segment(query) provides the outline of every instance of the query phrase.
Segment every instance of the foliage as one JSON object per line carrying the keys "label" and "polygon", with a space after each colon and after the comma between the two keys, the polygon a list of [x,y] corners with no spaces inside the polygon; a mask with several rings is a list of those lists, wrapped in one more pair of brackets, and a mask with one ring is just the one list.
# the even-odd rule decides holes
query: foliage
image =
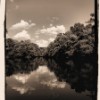
{"label": "foliage", "polygon": [[30,59],[35,57],[38,56],[52,57],[59,58],[67,58],[77,56],[91,56],[92,54],[92,57],[95,53],[94,54],[95,48],[94,46],[95,42],[95,33],[94,29],[95,27],[94,23],[93,23],[95,19],[93,14],[91,14],[91,18],[90,19],[87,23],[86,25],[79,23],[74,24],[74,26],[71,26],[69,31],[68,31],[65,33],[60,33],[57,35],[55,40],[49,44],[47,48],[38,47],[38,45],[34,43],[31,43],[29,40],[25,41],[21,41],[19,42],[15,40],[11,39],[10,38],[6,39],[6,58],[17,58]]}
{"label": "foliage", "polygon": [[[80,23],[76,23],[74,26],[70,27],[70,30],[65,33],[61,33],[57,35],[56,40],[55,38],[54,42],[50,43],[48,47],[47,48],[47,53],[46,53],[47,55],[45,56],[50,56],[58,58],[66,57],[67,59],[67,57],[78,56],[89,56],[94,54],[94,44],[95,40],[94,27],[93,21],[91,22],[90,22],[86,25]],[[90,18],[91,21],[94,18]]]}
{"label": "foliage", "polygon": [[29,59],[34,58],[34,57],[39,55],[39,47],[35,44],[30,42],[29,40],[25,41],[21,41],[19,42],[9,38],[7,39],[6,40],[6,58],[10,58],[8,59],[12,58],[10,59],[15,58]]}

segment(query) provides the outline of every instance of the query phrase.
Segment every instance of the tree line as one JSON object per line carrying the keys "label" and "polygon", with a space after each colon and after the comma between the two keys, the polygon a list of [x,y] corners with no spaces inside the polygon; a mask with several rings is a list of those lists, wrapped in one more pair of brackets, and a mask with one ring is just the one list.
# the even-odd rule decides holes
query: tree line
{"label": "tree line", "polygon": [[20,42],[16,40],[10,38],[6,39],[6,56],[7,60],[9,58],[13,59],[14,58],[31,59],[40,56],[46,57],[63,58],[67,58],[79,56],[79,57],[95,56],[96,51],[95,50],[95,32],[95,21],[94,14],[91,14],[91,18],[88,20],[86,25],[85,25],[81,23],[77,23],[73,25],[75,26],[70,27],[69,31],[68,31],[64,33],[59,33],[56,37],[54,41],[49,44],[47,48],[43,48],[38,46],[37,44],[33,43],[32,44],[30,40],[23,41],[20,41]]}

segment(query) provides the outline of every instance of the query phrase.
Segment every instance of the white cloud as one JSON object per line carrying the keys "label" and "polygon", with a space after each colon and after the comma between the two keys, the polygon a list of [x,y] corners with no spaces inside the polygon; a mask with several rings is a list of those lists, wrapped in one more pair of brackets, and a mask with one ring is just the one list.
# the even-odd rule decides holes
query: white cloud
{"label": "white cloud", "polygon": [[14,2],[14,0],[10,0],[10,2]]}
{"label": "white cloud", "polygon": [[55,40],[54,38],[50,38],[49,41],[51,42]]}
{"label": "white cloud", "polygon": [[54,24],[50,24],[50,27],[54,26],[52,25]]}
{"label": "white cloud", "polygon": [[59,20],[59,17],[50,17],[52,18],[48,17],[47,20],[51,21],[49,22],[54,22]]}
{"label": "white cloud", "polygon": [[61,26],[53,26],[48,28],[44,28],[35,33],[38,34],[42,34],[53,35],[57,35],[59,33],[65,33],[66,30],[64,25],[59,25]]}
{"label": "white cloud", "polygon": [[32,41],[32,42],[36,44],[40,47],[46,47],[50,44],[49,43],[54,41],[56,39],[51,37],[50,37],[47,39],[40,39],[39,35],[37,35],[33,37],[35,38],[30,40]]}
{"label": "white cloud", "polygon": [[30,23],[32,23],[32,20],[29,20]]}
{"label": "white cloud", "polygon": [[36,35],[35,38],[38,39],[39,37],[39,35]]}
{"label": "white cloud", "polygon": [[45,28],[44,24],[42,27]]}
{"label": "white cloud", "polygon": [[[10,29],[14,30],[12,29],[18,29],[22,28],[23,29],[29,29],[31,27],[37,25],[34,23],[28,23],[27,21],[21,20],[21,21],[13,25],[12,25]],[[17,7],[18,9],[18,6]]]}
{"label": "white cloud", "polygon": [[6,33],[6,38],[10,38],[11,37],[7,34]]}
{"label": "white cloud", "polygon": [[16,34],[13,38],[14,39],[19,41],[24,40],[30,40],[31,38],[29,34],[28,34],[26,30],[24,30]]}
{"label": "white cloud", "polygon": [[52,17],[53,20],[59,20],[59,18],[57,17]]}
{"label": "white cloud", "polygon": [[16,5],[15,8],[18,9],[19,9],[19,5]]}
{"label": "white cloud", "polygon": [[49,43],[49,41],[41,39],[42,40],[38,40],[37,39],[36,44],[38,44],[39,47],[47,47]]}

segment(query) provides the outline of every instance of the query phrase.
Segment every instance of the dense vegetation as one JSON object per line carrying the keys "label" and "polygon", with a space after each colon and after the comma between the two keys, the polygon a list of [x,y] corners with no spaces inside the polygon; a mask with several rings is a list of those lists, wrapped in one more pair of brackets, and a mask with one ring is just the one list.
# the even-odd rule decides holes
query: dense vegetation
{"label": "dense vegetation", "polygon": [[95,34],[94,27],[95,29],[94,20],[94,16],[95,15],[91,14],[91,17],[87,24],[88,25],[80,24],[82,23],[77,23],[73,26],[69,28],[71,29],[65,33],[59,33],[54,41],[49,44],[47,48],[39,48],[37,44],[31,43],[29,40],[25,41],[21,41],[19,42],[10,38],[6,39],[6,58],[18,58],[29,59],[39,56],[49,57],[60,58],[67,58],[79,56],[83,57],[84,56],[94,56],[95,54],[95,46],[94,48],[95,40]]}
{"label": "dense vegetation", "polygon": [[69,28],[71,29],[65,33],[61,33],[57,35],[56,40],[55,38],[54,42],[50,43],[48,47],[47,48],[46,54],[47,56],[62,57],[66,57],[77,56],[75,55],[80,56],[82,56],[93,55],[95,51],[94,50],[95,37],[94,28],[93,21],[94,19],[93,14],[90,20],[89,20],[87,25],[81,24],[82,23],[77,23],[73,26]]}
{"label": "dense vegetation", "polygon": [[39,50],[38,46],[36,44],[32,43],[29,41],[21,41],[19,42],[15,40],[9,38],[9,39],[6,40],[6,54],[7,54],[6,58],[28,58],[26,59],[34,58],[34,57],[39,55],[36,54],[40,53]]}

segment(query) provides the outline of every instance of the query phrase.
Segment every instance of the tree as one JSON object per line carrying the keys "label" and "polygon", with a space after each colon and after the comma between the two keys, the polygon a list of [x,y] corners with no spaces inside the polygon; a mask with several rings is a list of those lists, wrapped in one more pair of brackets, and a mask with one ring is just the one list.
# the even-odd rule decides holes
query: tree
{"label": "tree", "polygon": [[[70,27],[70,30],[65,33],[59,33],[54,41],[55,42],[50,43],[49,46],[48,45],[46,52],[47,50],[47,55],[50,56],[58,58],[64,57],[64,58],[68,57],[77,56],[82,56],[93,55],[94,51],[95,33],[94,35],[93,23],[92,25],[93,22],[92,22],[90,23],[89,23],[85,26],[84,24],[78,23],[74,24],[74,26]],[[93,14],[91,19],[90,17],[91,22],[92,21],[94,21]]]}

